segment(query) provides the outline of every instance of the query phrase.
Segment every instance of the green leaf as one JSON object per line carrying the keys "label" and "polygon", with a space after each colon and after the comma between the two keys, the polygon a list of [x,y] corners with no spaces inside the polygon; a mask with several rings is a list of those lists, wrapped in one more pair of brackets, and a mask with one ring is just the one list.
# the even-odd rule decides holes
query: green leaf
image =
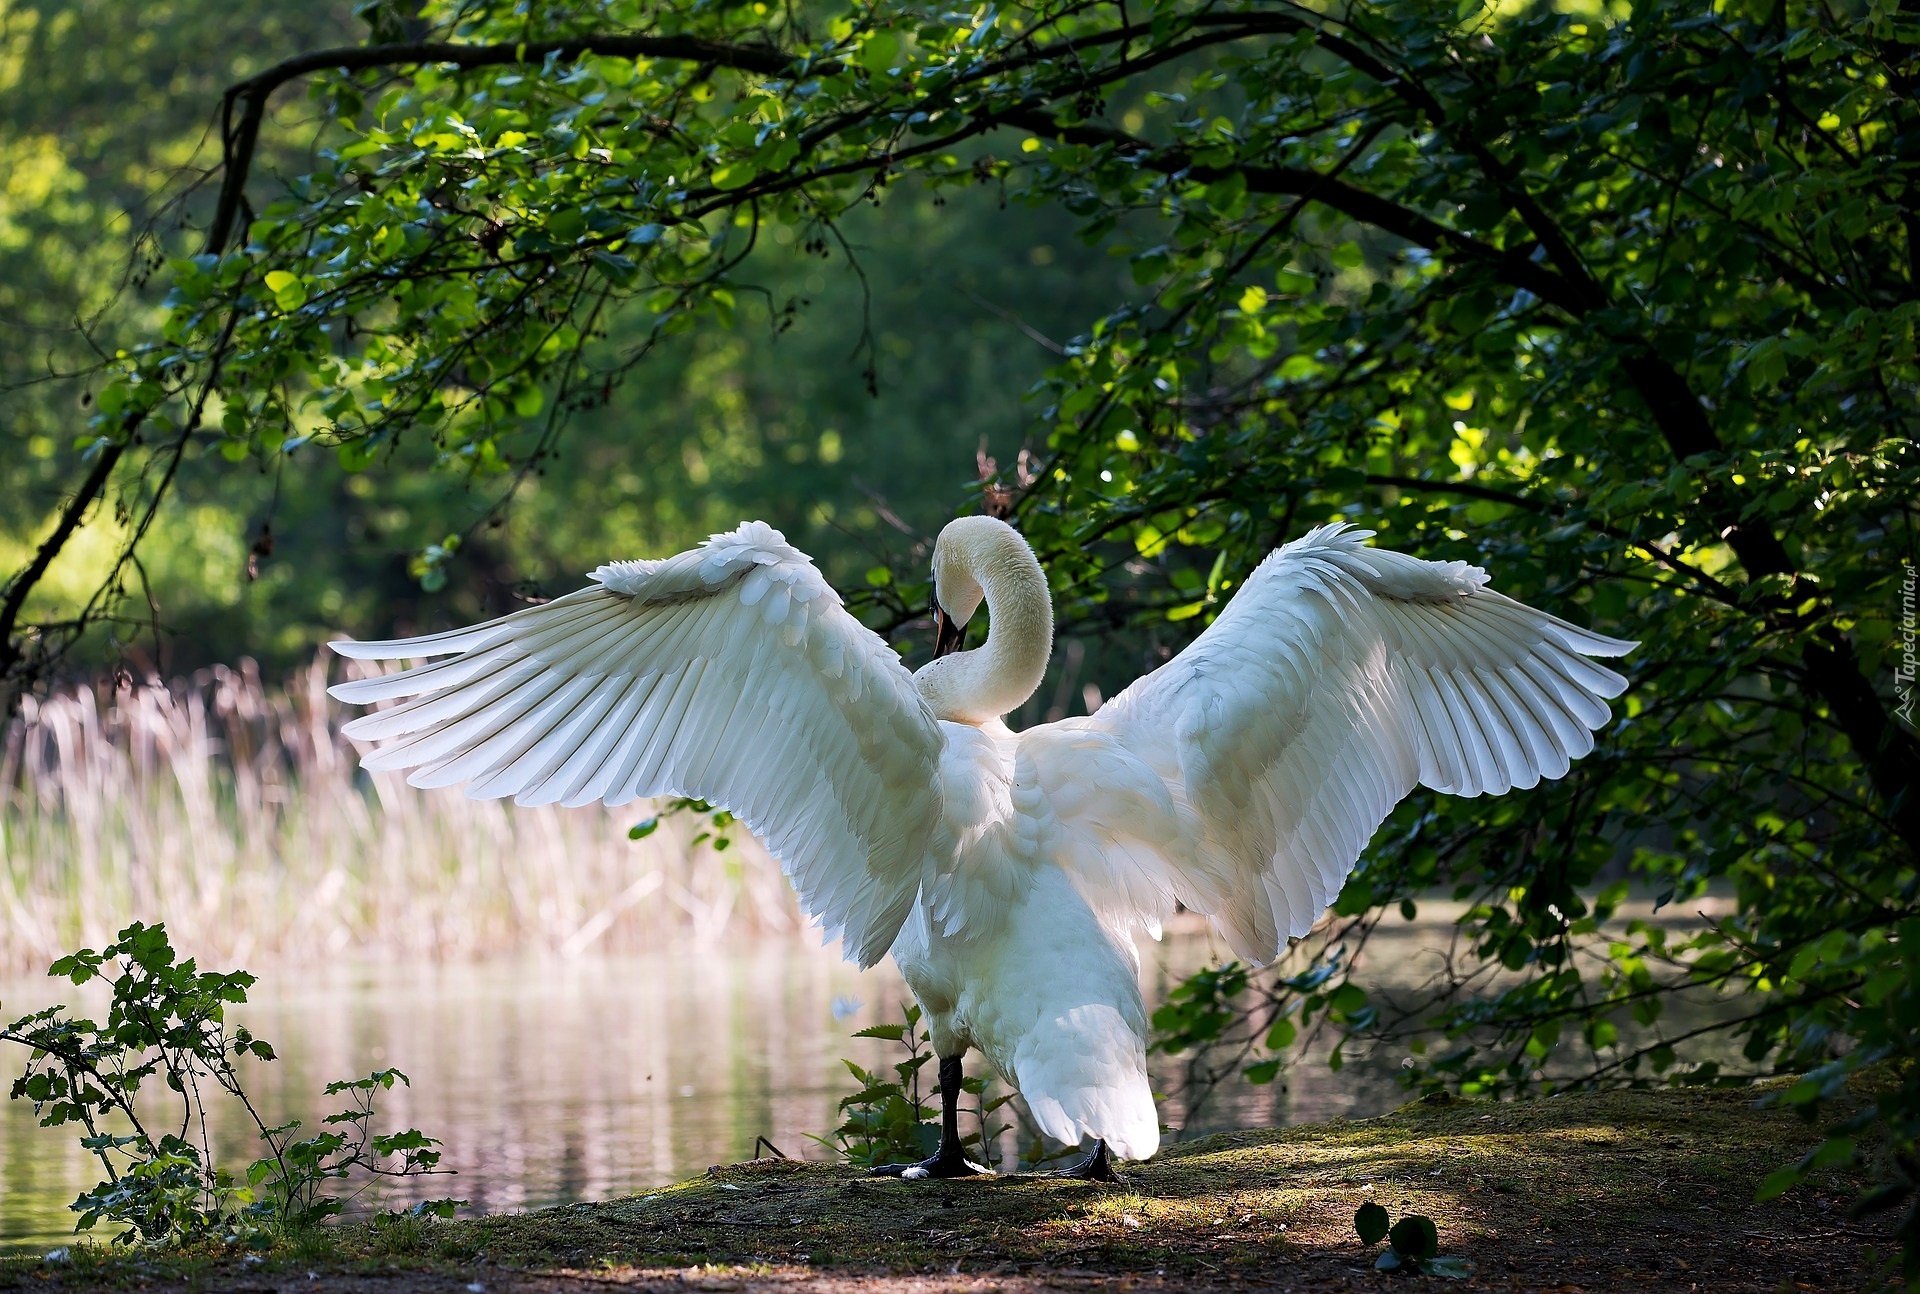
{"label": "green leaf", "polygon": [[1366,1005],[1366,992],[1351,982],[1344,982],[1328,996],[1328,1004],[1333,1010],[1345,1015],[1351,1015]]}
{"label": "green leaf", "polygon": [[1423,1260],[1432,1259],[1438,1252],[1437,1227],[1429,1217],[1415,1214],[1403,1218],[1391,1228],[1388,1238],[1394,1250],[1407,1258]]}
{"label": "green leaf", "polygon": [[1389,1216],[1386,1209],[1377,1203],[1369,1202],[1361,1205],[1354,1215],[1354,1227],[1362,1244],[1370,1246],[1386,1238],[1389,1234]]}
{"label": "green leaf", "polygon": [[342,442],[336,449],[336,456],[342,469],[350,473],[358,473],[366,470],[372,463],[374,456],[374,447],[370,438],[361,438]]}
{"label": "green leaf", "polygon": [[1807,1178],[1807,1171],[1796,1164],[1776,1169],[1761,1179],[1761,1185],[1752,1195],[1759,1204],[1782,1196]]}
{"label": "green leaf", "polygon": [[630,259],[603,249],[595,249],[591,254],[590,263],[601,276],[616,286],[625,287],[633,283],[637,274],[637,265]]}
{"label": "green leaf", "polygon": [[897,63],[901,44],[897,37],[889,31],[880,30],[870,33],[862,44],[856,57],[858,64],[870,72],[877,74],[885,73]]}
{"label": "green leaf", "polygon": [[1854,1137],[1841,1135],[1828,1137],[1815,1150],[1809,1160],[1809,1167],[1815,1170],[1852,1163],[1856,1157],[1856,1142]]}
{"label": "green leaf", "polygon": [[278,306],[284,311],[290,312],[298,309],[306,303],[308,296],[306,284],[300,276],[284,270],[277,270],[266,273],[263,283],[273,295]]}

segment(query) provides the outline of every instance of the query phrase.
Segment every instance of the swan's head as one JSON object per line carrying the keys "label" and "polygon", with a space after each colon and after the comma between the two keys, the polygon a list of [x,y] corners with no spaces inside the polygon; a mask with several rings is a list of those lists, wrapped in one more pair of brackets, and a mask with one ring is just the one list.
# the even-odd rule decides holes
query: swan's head
{"label": "swan's head", "polygon": [[982,515],[962,517],[945,525],[936,541],[933,557],[934,589],[932,611],[936,635],[935,658],[949,654],[961,648],[965,627],[985,597],[981,579],[1001,555],[1016,546],[1031,558],[1031,551],[1017,532],[1003,521]]}
{"label": "swan's head", "polygon": [[[917,674],[921,690],[939,717],[980,723],[1018,708],[1038,685],[1051,650],[1052,616],[1047,582],[1034,553],[1017,531],[1002,521],[984,516],[968,516],[951,521],[938,536],[933,557],[934,588],[935,660]],[[985,650],[958,654],[965,627],[985,599],[994,620]]]}

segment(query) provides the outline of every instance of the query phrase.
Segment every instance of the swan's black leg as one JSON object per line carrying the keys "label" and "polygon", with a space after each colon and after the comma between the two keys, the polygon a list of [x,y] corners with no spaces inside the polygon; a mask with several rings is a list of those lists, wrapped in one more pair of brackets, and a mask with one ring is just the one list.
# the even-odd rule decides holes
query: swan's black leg
{"label": "swan's black leg", "polygon": [[940,1145],[935,1155],[919,1163],[884,1165],[871,1170],[870,1175],[921,1178],[952,1178],[991,1174],[989,1170],[967,1160],[961,1146],[957,1120],[959,1099],[962,1089],[962,1061],[960,1056],[939,1059],[938,1071],[942,1110],[942,1125]]}
{"label": "swan's black leg", "polygon": [[1052,1174],[1057,1177],[1113,1183],[1117,1183],[1122,1180],[1112,1167],[1109,1149],[1104,1139],[1096,1140],[1094,1148],[1083,1160],[1067,1168],[1059,1170]]}

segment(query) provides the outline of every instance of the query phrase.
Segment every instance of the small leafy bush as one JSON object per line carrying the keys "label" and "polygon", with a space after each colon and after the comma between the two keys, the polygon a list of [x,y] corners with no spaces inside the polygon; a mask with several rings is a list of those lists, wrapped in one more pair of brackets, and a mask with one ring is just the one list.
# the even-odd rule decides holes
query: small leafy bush
{"label": "small leafy bush", "polygon": [[[413,1129],[385,1135],[371,1132],[377,1094],[408,1080],[397,1068],[327,1085],[326,1094],[345,1097],[345,1108],[324,1118],[322,1130],[303,1137],[299,1120],[268,1126],[240,1081],[239,1062],[275,1060],[272,1045],[225,1020],[228,1005],[244,1003],[256,977],[244,971],[200,971],[193,959],[179,960],[163,926],[135,923],[103,950],[83,949],[52,964],[48,973],[82,986],[98,979],[111,982],[112,996],[105,1024],[70,1015],[60,1005],[18,1019],[0,1031],[0,1040],[25,1046],[29,1058],[10,1089],[11,1098],[31,1101],[43,1127],[79,1126],[82,1145],[98,1159],[107,1177],[74,1201],[80,1231],[104,1222],[125,1226],[116,1241],[166,1245],[210,1238],[247,1243],[309,1226],[341,1211],[347,1201],[327,1189],[350,1176],[403,1177],[440,1173],[438,1142]],[[242,1108],[268,1150],[238,1174],[215,1162],[209,1131],[209,1103],[223,1093]],[[139,1096],[153,1079],[172,1094],[177,1123]],[[413,1207],[415,1216],[448,1216],[462,1201],[434,1200]]]}
{"label": "small leafy bush", "polygon": [[[842,1061],[861,1087],[838,1104],[845,1118],[828,1138],[813,1138],[857,1165],[868,1167],[926,1159],[938,1151],[940,1135],[937,1078],[921,1074],[934,1059],[929,1036],[920,1026],[922,1011],[917,1004],[902,1005],[903,1023],[871,1026],[851,1035],[900,1043],[906,1054],[892,1065],[893,1077],[866,1069],[848,1058]],[[994,1116],[1014,1098],[1011,1092],[989,1097],[990,1079],[979,1076],[963,1078],[962,1091],[973,1098],[978,1141],[977,1163],[994,1168],[993,1147],[1005,1126],[993,1123]]]}
{"label": "small leafy bush", "polygon": [[1386,1209],[1377,1203],[1366,1203],[1357,1210],[1354,1219],[1355,1229],[1363,1245],[1372,1246],[1384,1239],[1389,1243],[1374,1262],[1377,1270],[1410,1272],[1456,1279],[1471,1276],[1474,1267],[1462,1258],[1439,1256],[1437,1224],[1424,1215],[1410,1214],[1393,1224]]}

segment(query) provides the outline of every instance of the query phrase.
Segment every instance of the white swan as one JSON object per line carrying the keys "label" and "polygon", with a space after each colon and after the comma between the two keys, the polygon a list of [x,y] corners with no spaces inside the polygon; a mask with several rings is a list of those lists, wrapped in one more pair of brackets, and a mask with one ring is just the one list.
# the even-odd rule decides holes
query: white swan
{"label": "white swan", "polygon": [[[1108,1153],[1143,1160],[1158,1148],[1132,928],[1156,929],[1178,903],[1208,916],[1237,956],[1263,964],[1312,926],[1389,810],[1417,784],[1466,796],[1536,785],[1588,752],[1626,680],[1587,659],[1633,648],[1492,592],[1481,569],[1363,547],[1371,532],[1324,525],[1271,554],[1194,644],[1094,713],[1014,733],[1001,721],[1038,687],[1051,654],[1052,615],[1045,577],[1029,546],[1004,522],[972,516],[948,524],[934,549],[936,660],[911,675],[888,645],[851,616],[807,557],[757,521],[668,559],[603,565],[588,588],[472,628],[398,641],[333,643],[345,657],[452,659],[332,688],[343,702],[407,701],[348,723],[348,736],[385,742],[363,760],[370,770],[410,769],[415,787],[467,786],[467,795],[577,805],[675,793],[728,806],[780,857],[806,908],[863,968],[891,950],[924,1011],[938,1058],[944,1117],[941,1151],[909,1175],[968,1174],[955,1123],[963,1052],[976,1047],[1024,1096],[1043,1131],[1068,1144],[1097,1139],[1077,1175],[1111,1177]],[[984,647],[959,652],[961,632],[984,597],[991,619]]]}

